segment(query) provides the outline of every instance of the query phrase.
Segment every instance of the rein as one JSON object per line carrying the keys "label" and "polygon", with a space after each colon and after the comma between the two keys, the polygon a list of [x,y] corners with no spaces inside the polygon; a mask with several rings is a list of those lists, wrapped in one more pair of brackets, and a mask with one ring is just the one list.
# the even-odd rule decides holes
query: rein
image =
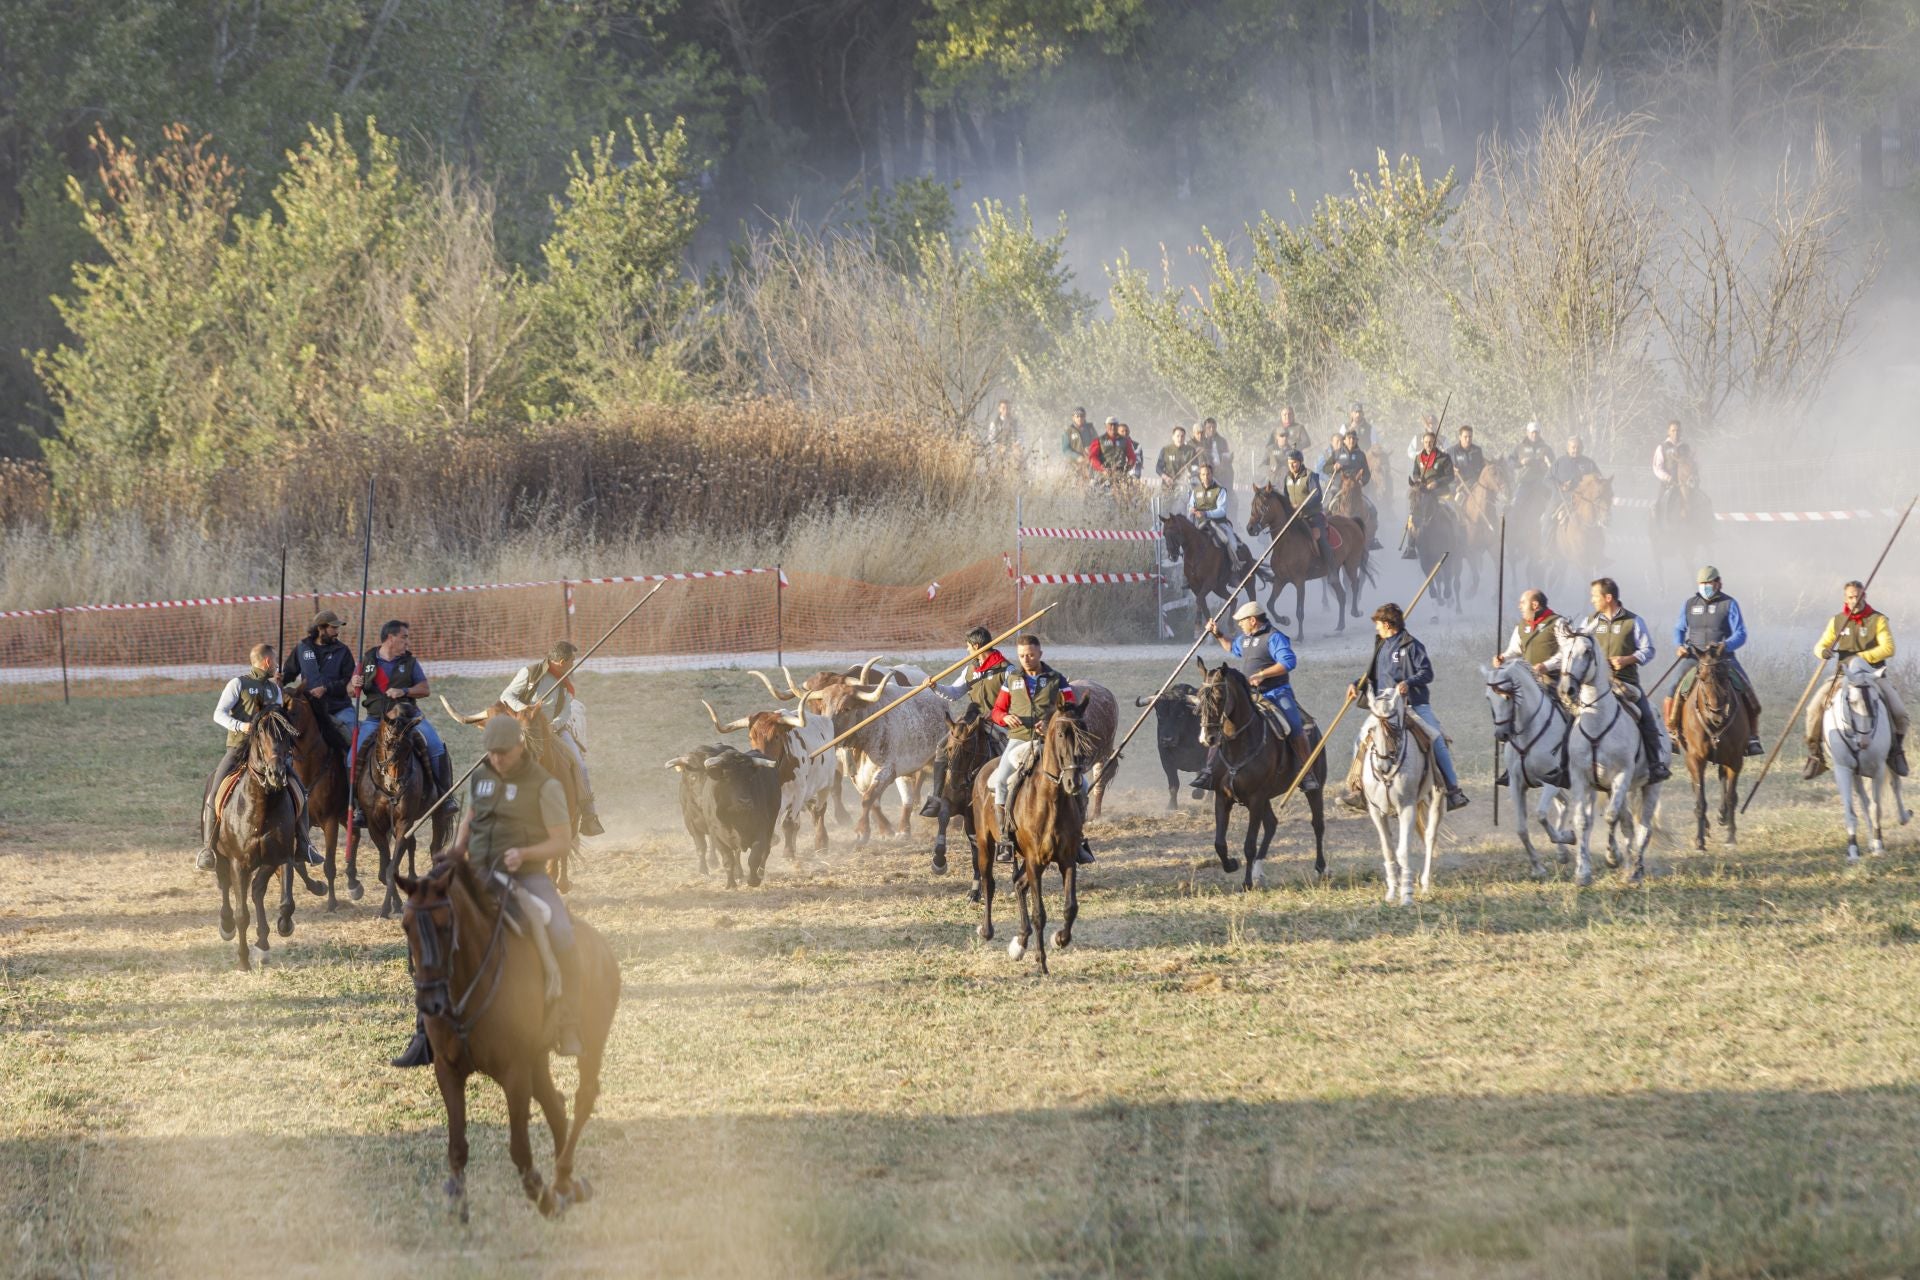
{"label": "rein", "polygon": [[[1249,705],[1248,713],[1253,733],[1233,729],[1229,713],[1223,708],[1213,711],[1218,716],[1222,737],[1219,755],[1222,763],[1226,765],[1230,774],[1239,772],[1265,747],[1269,732],[1265,717],[1256,706]],[[1224,677],[1219,684],[1210,683],[1202,693],[1202,721],[1204,725],[1207,712],[1208,693],[1214,694],[1212,702],[1224,701],[1228,691]],[[1247,747],[1235,758],[1234,747],[1242,741],[1248,741]]]}
{"label": "rein", "polygon": [[[422,934],[422,941],[431,938],[437,951],[438,932],[432,918],[441,911],[448,911],[452,917],[451,934],[446,965],[439,977],[423,980],[417,973],[414,977],[417,1011],[422,995],[436,990],[445,991],[449,1001],[449,1012],[442,1015],[429,1015],[419,1009],[423,1017],[450,1022],[463,1049],[467,1050],[471,1029],[490,1008],[498,992],[506,967],[500,946],[505,930],[508,894],[501,892],[489,942],[469,983],[457,1000],[452,997],[450,965],[459,948],[459,915],[450,893],[446,900],[426,908],[414,908],[414,915],[428,917],[428,933]],[[494,972],[485,996],[478,1008],[468,1015],[466,1009],[490,966]],[[437,964],[437,956],[422,956],[428,964]],[[499,963],[491,963],[497,955],[501,956]]]}
{"label": "rein", "polygon": [[[1406,709],[1404,703],[1397,705],[1392,717],[1373,712],[1373,719],[1382,727],[1382,732],[1369,740],[1368,759],[1373,764],[1376,780],[1389,785],[1405,765],[1407,753],[1405,748],[1407,735],[1405,724]],[[1391,748],[1391,754],[1375,748],[1382,746]]]}
{"label": "rein", "polygon": [[[1540,689],[1536,682],[1535,687],[1541,694],[1540,707],[1544,714],[1539,717],[1540,727],[1524,739],[1518,746],[1523,776],[1529,781],[1535,781],[1526,768],[1526,758],[1549,730],[1565,713],[1558,700]],[[1506,701],[1511,712],[1504,722],[1495,717],[1496,740],[1512,744],[1519,713],[1514,709],[1518,694],[1518,683],[1514,682],[1509,686],[1490,681],[1487,687],[1495,689]],[[1534,718],[1533,712],[1528,712],[1528,718],[1517,726],[1522,733],[1526,733]]]}
{"label": "rein", "polygon": [[1879,719],[1880,701],[1869,692],[1866,687],[1862,687],[1863,700],[1868,704],[1864,727],[1859,723],[1858,714],[1854,709],[1851,696],[1854,686],[1844,685],[1838,694],[1844,705],[1839,717],[1838,729],[1840,742],[1852,759],[1851,770],[1858,774],[1861,756],[1871,743]]}
{"label": "rein", "polygon": [[[1610,672],[1608,685],[1604,687],[1590,683],[1584,677],[1575,677],[1563,666],[1563,675],[1576,680],[1582,689],[1592,689],[1595,695],[1592,701],[1580,701],[1581,713],[1575,718],[1574,727],[1593,749],[1592,783],[1597,788],[1602,786],[1599,774],[1599,758],[1598,745],[1611,734],[1625,712],[1624,705],[1612,692]],[[1613,715],[1598,736],[1588,733],[1580,721],[1586,718],[1586,711],[1598,711],[1603,698],[1613,698]],[[1589,662],[1589,674],[1597,661],[1590,640],[1584,655]]]}

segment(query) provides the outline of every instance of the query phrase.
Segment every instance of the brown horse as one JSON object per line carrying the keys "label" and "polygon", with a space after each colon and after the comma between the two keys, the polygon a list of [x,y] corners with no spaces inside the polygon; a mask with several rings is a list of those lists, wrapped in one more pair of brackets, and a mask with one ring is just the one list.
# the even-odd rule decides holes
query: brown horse
{"label": "brown horse", "polygon": [[1677,558],[1686,567],[1708,558],[1717,525],[1712,500],[1699,488],[1697,468],[1692,456],[1683,456],[1674,465],[1674,483],[1655,500],[1649,521],[1650,542],[1657,578],[1664,582],[1666,559]]}
{"label": "brown horse", "polygon": [[1500,521],[1512,498],[1512,480],[1507,463],[1499,458],[1486,462],[1474,483],[1463,487],[1458,498],[1463,558],[1472,575],[1469,592],[1477,594],[1481,580],[1481,558],[1492,564],[1498,553]]}
{"label": "brown horse", "polygon": [[[379,878],[386,890],[379,916],[388,919],[401,904],[395,884],[400,855],[406,855],[410,875],[415,871],[417,836],[408,833],[437,797],[429,775],[415,748],[414,727],[422,713],[408,700],[391,700],[360,759],[355,794],[368,831],[379,852]],[[433,810],[430,856],[437,855],[448,839],[452,810],[445,804]]]}
{"label": "brown horse", "polygon": [[[250,971],[253,957],[265,965],[270,951],[264,893],[276,870],[285,869],[277,931],[283,938],[292,932],[292,875],[296,869],[312,893],[322,893],[322,887],[308,876],[298,856],[296,784],[292,770],[293,727],[281,712],[270,710],[258,716],[249,730],[247,755],[239,778],[220,813],[215,833],[216,870],[221,896],[219,930],[224,941],[238,939],[237,967]],[[247,940],[250,895],[257,934],[250,950]]]}
{"label": "brown horse", "polygon": [[1333,487],[1332,497],[1327,500],[1327,511],[1330,516],[1339,516],[1353,520],[1361,529],[1364,543],[1370,547],[1377,536],[1379,520],[1377,509],[1367,496],[1366,487],[1357,476],[1341,472]]}
{"label": "brown horse", "polygon": [[[1065,891],[1064,920],[1052,940],[1056,947],[1068,947],[1078,912],[1077,859],[1084,825],[1085,789],[1081,772],[1097,752],[1081,722],[1081,710],[1071,707],[1050,716],[1040,731],[1042,735],[1037,761],[1011,804],[1012,835],[1021,869],[1015,888],[1019,903],[1020,933],[1008,945],[1009,957],[1019,961],[1033,941],[1040,973],[1048,974],[1046,925],[1041,876],[1049,865],[1059,868]],[[977,933],[982,940],[993,940],[994,854],[1001,834],[994,823],[994,802],[990,784],[991,766],[977,774],[972,794],[975,876],[980,885],[983,918]]]}
{"label": "brown horse", "polygon": [[[1293,759],[1282,731],[1256,705],[1247,677],[1226,662],[1209,670],[1202,659],[1196,659],[1204,677],[1198,697],[1201,743],[1219,751],[1220,775],[1214,793],[1215,815],[1214,849],[1225,874],[1241,869],[1243,862],[1228,853],[1227,834],[1233,807],[1239,805],[1250,813],[1244,844],[1243,892],[1266,880],[1262,864],[1279,822],[1271,800],[1284,793],[1299,775],[1301,762]],[[1315,874],[1325,877],[1323,788],[1305,792],[1315,841]],[[1312,776],[1324,784],[1327,768],[1324,751],[1315,760]],[[1320,739],[1318,726],[1308,721],[1307,736],[1310,747]]]}
{"label": "brown horse", "polygon": [[[1333,573],[1329,576],[1305,516],[1294,522],[1267,558],[1273,574],[1266,608],[1278,620],[1277,604],[1283,589],[1290,584],[1296,592],[1296,615],[1304,626],[1305,583],[1323,577],[1335,596],[1336,631],[1343,631],[1348,614],[1360,618],[1359,596],[1362,583],[1374,581],[1365,535],[1359,523],[1345,516],[1328,516],[1326,525],[1340,545],[1332,552]],[[1248,527],[1250,537],[1285,527],[1294,510],[1283,489],[1261,485],[1253,490]]]}
{"label": "brown horse", "polygon": [[457,722],[472,726],[483,726],[489,719],[499,715],[511,716],[521,722],[526,747],[536,764],[550,776],[561,782],[567,800],[570,834],[569,854],[558,861],[553,877],[557,888],[564,893],[570,889],[570,867],[572,856],[580,850],[580,831],[583,809],[576,779],[569,762],[561,757],[565,749],[560,744],[544,704],[535,703],[517,712],[498,700],[479,713],[470,716],[459,713],[443,695],[440,700],[444,710]]}
{"label": "brown horse", "polygon": [[1583,477],[1566,493],[1562,516],[1554,522],[1548,539],[1547,556],[1548,562],[1580,579],[1601,571],[1605,553],[1605,527],[1613,505],[1612,478],[1591,474]]}
{"label": "brown horse", "polygon": [[1463,521],[1455,507],[1436,492],[1418,484],[1410,484],[1408,494],[1410,528],[1408,536],[1423,575],[1432,573],[1438,564],[1441,571],[1433,577],[1433,602],[1437,605],[1451,603],[1458,614],[1462,609],[1460,581],[1462,560],[1459,553],[1464,545]]}
{"label": "brown horse", "polygon": [[[287,715],[295,733],[292,766],[307,794],[309,823],[322,829],[325,839],[326,910],[338,910],[336,891],[337,855],[340,832],[351,829],[348,780],[344,738],[324,715],[317,713],[310,698],[290,694]],[[357,858],[350,839],[346,868],[349,898],[358,901],[365,892],[357,874]]]}
{"label": "brown horse", "polygon": [[[579,1031],[582,1048],[572,1124],[568,1126],[565,1101],[550,1074],[545,974],[533,941],[507,926],[503,903],[463,859],[435,864],[426,878],[395,877],[406,898],[402,917],[413,975],[416,1008],[432,1048],[434,1070],[447,1115],[449,1177],[443,1188],[461,1221],[466,1222],[466,1085],[476,1071],[495,1080],[505,1093],[510,1125],[510,1154],[528,1198],[548,1217],[592,1196],[590,1184],[573,1174],[578,1142],[597,1098],[605,1047],[621,989],[620,969],[604,939],[582,919],[573,919]],[[530,1102],[538,1100],[555,1140],[553,1185],[545,1186],[534,1164],[529,1132]]]}
{"label": "brown horse", "polygon": [[[956,819],[961,822],[968,847],[972,846],[975,837],[972,799],[975,781],[985,767],[1000,754],[1001,746],[984,715],[971,714],[949,725],[945,747],[948,757],[948,765],[939,799],[943,802],[933,850],[932,869],[937,874],[947,873],[948,825]],[[969,893],[970,899],[977,902],[980,896],[980,883],[976,877]]]}
{"label": "brown horse", "polygon": [[1383,503],[1393,492],[1392,451],[1383,445],[1375,444],[1366,450],[1371,485],[1376,493],[1381,494]]}
{"label": "brown horse", "polygon": [[1746,705],[1736,688],[1724,644],[1716,643],[1704,649],[1688,649],[1698,661],[1692,688],[1679,704],[1680,739],[1694,787],[1697,826],[1694,849],[1706,848],[1707,818],[1706,774],[1710,766],[1717,768],[1723,793],[1718,820],[1728,845],[1736,844],[1737,784],[1753,729]]}
{"label": "brown horse", "polygon": [[[1232,554],[1212,536],[1198,527],[1185,514],[1171,513],[1161,517],[1162,535],[1167,560],[1183,564],[1185,581],[1195,600],[1196,632],[1214,612],[1210,598],[1218,596],[1223,602],[1234,596],[1234,586],[1243,571],[1235,571]],[[1255,597],[1251,586],[1248,590],[1249,601]]]}

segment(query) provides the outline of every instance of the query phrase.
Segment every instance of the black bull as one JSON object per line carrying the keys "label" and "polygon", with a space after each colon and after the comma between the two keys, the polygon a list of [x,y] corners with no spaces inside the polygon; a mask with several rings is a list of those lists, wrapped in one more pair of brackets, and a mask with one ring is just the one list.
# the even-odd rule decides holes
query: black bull
{"label": "black bull", "polygon": [[1198,773],[1206,766],[1208,749],[1199,741],[1198,690],[1190,684],[1176,684],[1156,699],[1145,696],[1136,699],[1136,706],[1144,707],[1152,703],[1155,712],[1156,738],[1160,761],[1166,776],[1169,791],[1168,810],[1177,809],[1180,785],[1179,772]]}

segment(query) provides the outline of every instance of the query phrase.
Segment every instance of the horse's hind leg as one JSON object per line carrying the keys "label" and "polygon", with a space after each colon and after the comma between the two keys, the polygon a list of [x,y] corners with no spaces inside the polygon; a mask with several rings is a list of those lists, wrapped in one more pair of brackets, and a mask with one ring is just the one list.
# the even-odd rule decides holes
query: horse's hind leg
{"label": "horse's hind leg", "polygon": [[324,868],[327,886],[327,899],[325,909],[329,912],[337,912],[339,905],[336,890],[337,862],[339,825],[336,821],[329,820],[324,824],[325,844]]}
{"label": "horse's hind leg", "polygon": [[448,1160],[449,1176],[443,1189],[449,1200],[449,1208],[457,1212],[460,1222],[468,1222],[465,1175],[469,1155],[466,1134],[466,1082],[446,1063],[436,1058],[434,1066],[448,1121]]}
{"label": "horse's hind leg", "polygon": [[1860,854],[1857,835],[1858,821],[1856,810],[1856,788],[1858,784],[1855,775],[1849,770],[1836,762],[1833,768],[1833,774],[1843,807],[1843,823],[1846,835],[1846,859],[1850,864],[1858,861]]}
{"label": "horse's hind leg", "polygon": [[[1024,958],[1031,941],[1032,923],[1027,896],[1029,889],[1033,887],[1034,878],[1030,871],[1022,876],[1014,887],[1018,913],[1018,933],[1009,942],[1007,950],[1010,957],[1016,961]],[[1019,858],[1025,858],[1024,852],[1015,854]]]}
{"label": "horse's hind leg", "polygon": [[[568,1129],[565,1099],[553,1081],[548,1060],[542,1055],[536,1058],[531,1086],[532,1097],[541,1107],[553,1139],[556,1160],[563,1151]],[[562,1190],[557,1174],[554,1182],[556,1194]]]}
{"label": "horse's hind leg", "polygon": [[1030,860],[1027,867],[1028,888],[1031,892],[1031,916],[1033,932],[1033,942],[1039,972],[1043,975],[1048,974],[1046,927],[1047,919],[1044,906],[1043,879],[1048,863]]}
{"label": "horse's hind leg", "polygon": [[[592,1196],[592,1188],[585,1178],[574,1179],[573,1172],[578,1142],[598,1098],[601,1066],[608,1023],[602,1022],[586,1036],[578,1063],[579,1084],[574,1099],[572,1123],[564,1144],[556,1157],[554,1179],[556,1192],[570,1203],[583,1203]],[[605,1016],[610,1021],[613,1012],[609,1009]]]}
{"label": "horse's hind leg", "polygon": [[1739,778],[1738,767],[1721,765],[1722,797],[1720,823],[1724,831],[1724,843],[1729,846],[1737,845],[1737,798]]}

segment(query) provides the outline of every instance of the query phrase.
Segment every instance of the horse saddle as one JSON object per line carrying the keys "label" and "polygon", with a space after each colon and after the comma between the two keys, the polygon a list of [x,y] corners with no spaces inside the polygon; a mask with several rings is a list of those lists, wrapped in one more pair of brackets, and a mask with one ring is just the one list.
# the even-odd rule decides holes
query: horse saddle
{"label": "horse saddle", "polygon": [[1615,677],[1611,683],[1612,692],[1620,702],[1631,719],[1637,724],[1641,718],[1640,702],[1641,692],[1638,688]]}
{"label": "horse saddle", "polygon": [[530,938],[542,962],[545,982],[545,999],[550,1006],[559,1000],[564,986],[556,956],[552,950],[548,929],[552,921],[551,907],[545,902],[521,889],[517,882],[510,877],[495,872],[496,885],[506,897],[507,926],[516,933]]}
{"label": "horse saddle", "polygon": [[220,785],[215,796],[214,808],[216,820],[222,818],[231,797],[237,789],[244,777],[246,770],[244,766],[231,772]]}
{"label": "horse saddle", "polygon": [[1339,552],[1344,544],[1344,540],[1338,530],[1329,523],[1324,530],[1328,548],[1334,552]]}

